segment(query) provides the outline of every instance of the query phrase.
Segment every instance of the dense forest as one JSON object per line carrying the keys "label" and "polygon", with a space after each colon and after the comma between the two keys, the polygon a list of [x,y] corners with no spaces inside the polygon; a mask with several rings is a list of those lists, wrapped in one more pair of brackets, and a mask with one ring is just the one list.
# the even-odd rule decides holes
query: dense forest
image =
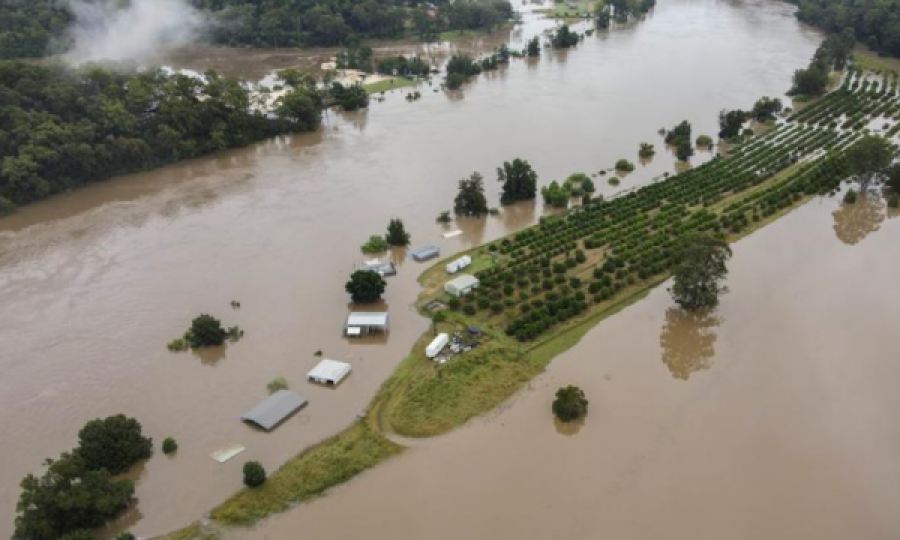
{"label": "dense forest", "polygon": [[[414,0],[186,0],[205,15],[206,22],[204,39],[216,44],[237,46],[272,47],[303,46],[329,46],[351,44],[363,38],[396,38],[412,33],[429,40],[436,39],[440,32],[452,30],[491,29],[513,16],[512,5],[506,0],[487,0],[475,2],[439,0],[427,5]],[[64,1],[0,0],[0,59],[38,57],[63,51],[68,46],[66,29],[73,18]],[[101,3],[109,0],[93,0]]]}
{"label": "dense forest", "polygon": [[0,62],[0,214],[58,192],[116,175],[147,169],[171,162],[242,145],[280,133],[311,130],[318,127],[323,99],[311,81],[297,80],[278,104],[274,115],[255,111],[254,96],[238,80],[207,72],[204,80],[158,70],[123,73],[94,66],[73,70],[59,66],[39,66],[16,62]]}
{"label": "dense forest", "polygon": [[802,21],[834,33],[842,33],[849,28],[857,41],[882,54],[900,57],[900,0],[792,0],[800,7],[796,15]]}

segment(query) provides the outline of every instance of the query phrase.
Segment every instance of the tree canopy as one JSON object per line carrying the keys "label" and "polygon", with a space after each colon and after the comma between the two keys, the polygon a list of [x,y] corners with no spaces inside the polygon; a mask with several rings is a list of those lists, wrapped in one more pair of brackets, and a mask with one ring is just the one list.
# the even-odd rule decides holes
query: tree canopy
{"label": "tree canopy", "polygon": [[388,244],[392,246],[408,246],[410,243],[410,234],[406,231],[402,220],[398,218],[393,218],[389,222],[385,239]]}
{"label": "tree canopy", "polygon": [[900,0],[791,0],[798,5],[797,17],[804,22],[831,32],[855,39],[876,51],[887,55],[900,56]]}
{"label": "tree canopy", "polygon": [[[364,38],[398,38],[412,32],[426,39],[435,39],[440,32],[454,30],[492,29],[513,17],[513,8],[507,0],[494,0],[479,2],[452,2],[448,0],[435,0],[428,5],[416,0],[319,0],[315,2],[300,0],[187,0],[192,7],[199,9],[208,22],[202,40],[221,45],[261,47],[336,46],[355,42]],[[0,58],[16,58],[37,57],[63,51],[71,44],[66,29],[74,17],[67,2],[24,0],[8,0],[0,4]]]}
{"label": "tree canopy", "polygon": [[678,262],[674,271],[674,282],[670,292],[678,305],[689,311],[716,306],[722,289],[721,282],[727,275],[726,263],[732,252],[727,243],[723,240],[699,233],[694,233],[681,238],[677,251]]}
{"label": "tree canopy", "polygon": [[481,174],[474,172],[470,177],[459,181],[459,191],[454,202],[454,213],[461,216],[470,216],[475,217],[487,214],[489,210],[484,192],[483,179]]}
{"label": "tree canopy", "polygon": [[41,478],[30,474],[23,479],[20,485],[22,489],[18,503],[14,538],[26,540],[56,540],[64,535],[98,527],[118,516],[126,507],[132,499],[134,488],[131,480],[114,480],[109,470],[89,468],[79,452],[62,454],[58,460],[46,460],[47,469]]}
{"label": "tree canopy", "polygon": [[556,393],[556,397],[552,404],[552,411],[561,422],[571,422],[587,414],[588,406],[589,403],[583,390],[575,386],[570,385],[560,388]]}
{"label": "tree canopy", "polygon": [[351,275],[350,279],[346,284],[345,289],[351,296],[353,303],[370,303],[378,301],[384,292],[386,287],[386,283],[382,277],[376,272],[365,270],[356,270]]}
{"label": "tree canopy", "polygon": [[852,172],[859,180],[864,191],[875,177],[885,172],[892,163],[895,151],[890,142],[882,137],[867,135],[847,149],[846,156]]}
{"label": "tree canopy", "polygon": [[534,199],[537,191],[537,182],[538,176],[531,166],[528,161],[517,158],[510,162],[504,162],[503,166],[497,169],[498,181],[503,184],[500,201],[504,206],[518,201]]}
{"label": "tree canopy", "polygon": [[203,79],[156,69],[145,69],[138,72],[113,70],[92,66],[71,70],[59,65],[35,65],[18,62],[0,62],[0,208],[10,208],[42,199],[52,194],[114,176],[152,168],[168,163],[234,147],[286,132],[311,130],[318,127],[322,108],[315,91],[306,86],[289,91],[278,110],[281,118],[270,118],[253,107],[250,91],[237,80],[208,71]]}
{"label": "tree canopy", "polygon": [[84,461],[85,467],[90,470],[104,469],[115,475],[125,472],[131,465],[150,456],[152,452],[152,439],[143,436],[141,424],[135,419],[120,414],[101,419],[96,419],[87,423],[79,432],[79,445],[76,452]]}

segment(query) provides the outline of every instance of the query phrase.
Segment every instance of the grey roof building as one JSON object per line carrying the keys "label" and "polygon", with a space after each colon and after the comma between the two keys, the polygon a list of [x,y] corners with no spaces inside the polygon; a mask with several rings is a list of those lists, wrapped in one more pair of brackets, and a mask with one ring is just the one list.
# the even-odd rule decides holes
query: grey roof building
{"label": "grey roof building", "polygon": [[270,431],[298,410],[307,404],[307,399],[300,395],[289,390],[279,390],[260,403],[252,409],[241,416],[242,420],[253,423],[266,430]]}
{"label": "grey roof building", "polygon": [[420,262],[433,258],[438,257],[440,253],[439,248],[433,245],[423,247],[410,252],[410,257],[414,259],[415,261]]}

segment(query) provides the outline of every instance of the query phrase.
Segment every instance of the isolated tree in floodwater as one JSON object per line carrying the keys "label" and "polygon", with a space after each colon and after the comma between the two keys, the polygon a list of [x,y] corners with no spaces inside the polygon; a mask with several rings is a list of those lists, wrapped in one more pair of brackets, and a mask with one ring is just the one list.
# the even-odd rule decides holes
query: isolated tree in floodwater
{"label": "isolated tree in floodwater", "polygon": [[720,126],[719,137],[722,139],[731,139],[739,135],[742,127],[748,118],[748,113],[741,110],[723,111],[719,114],[719,128]]}
{"label": "isolated tree in floodwater", "polygon": [[76,451],[84,460],[85,466],[91,470],[104,469],[113,474],[120,474],[127,471],[129,467],[138,461],[150,457],[152,450],[152,439],[143,436],[141,424],[135,419],[120,414],[101,419],[96,419],[89,422],[79,431],[79,445]]}
{"label": "isolated tree in floodwater", "polygon": [[539,37],[535,36],[527,43],[526,53],[528,57],[536,57],[540,56],[540,42]]}
{"label": "isolated tree in floodwater", "polygon": [[387,243],[392,246],[400,247],[409,246],[411,237],[405,229],[403,222],[398,217],[390,220],[385,238]]}
{"label": "isolated tree in floodwater", "polygon": [[556,398],[552,404],[552,410],[555,416],[562,422],[571,422],[587,414],[588,406],[589,403],[582,389],[572,385],[560,388],[556,393]]}
{"label": "isolated tree in floodwater", "polygon": [[356,270],[351,275],[350,280],[345,284],[345,289],[351,296],[353,303],[370,303],[378,301],[384,292],[386,287],[386,283],[382,277],[376,272],[365,270]]}
{"label": "isolated tree in floodwater", "polygon": [[642,159],[648,159],[652,158],[655,154],[655,150],[654,145],[646,142],[640,143],[639,156]]}
{"label": "isolated tree in floodwater", "polygon": [[680,240],[677,255],[678,262],[674,271],[674,282],[670,292],[678,305],[689,311],[714,307],[718,304],[718,298],[723,289],[721,282],[727,275],[726,261],[731,257],[731,250],[726,241],[699,233],[691,233]]}
{"label": "isolated tree in floodwater", "polygon": [[849,148],[846,153],[846,157],[852,171],[859,181],[861,191],[866,191],[873,180],[887,171],[893,160],[895,152],[888,140],[882,137],[874,136],[865,136]]}
{"label": "isolated tree in floodwater", "polygon": [[220,320],[208,314],[201,314],[192,321],[191,327],[185,337],[192,348],[196,348],[222,345],[229,334],[222,325]]}
{"label": "isolated tree in floodwater", "polygon": [[489,210],[484,192],[483,181],[483,176],[475,171],[470,177],[459,181],[459,192],[454,201],[454,211],[456,215],[477,217],[487,214]]}
{"label": "isolated tree in floodwater", "polygon": [[531,166],[528,161],[517,158],[510,162],[505,162],[502,167],[497,169],[498,181],[503,183],[500,201],[502,205],[507,205],[518,201],[535,199],[537,189],[537,184],[538,176]]}

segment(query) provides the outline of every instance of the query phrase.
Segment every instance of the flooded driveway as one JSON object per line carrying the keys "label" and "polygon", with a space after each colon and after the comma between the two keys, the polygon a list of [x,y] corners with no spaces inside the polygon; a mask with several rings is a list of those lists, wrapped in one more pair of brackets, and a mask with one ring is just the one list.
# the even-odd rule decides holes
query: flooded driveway
{"label": "flooded driveway", "polygon": [[[689,118],[697,134],[715,134],[720,109],[750,106],[761,95],[782,95],[795,69],[806,65],[821,37],[797,24],[788,5],[770,1],[662,0],[646,21],[589,37],[575,51],[546,53],[539,61],[514,61],[508,69],[482,76],[459,92],[445,94],[424,86],[422,99],[408,104],[397,91],[361,114],[327,113],[321,133],[276,139],[243,149],[102,183],[34,205],[0,221],[0,431],[3,435],[3,466],[0,470],[0,534],[11,532],[19,480],[29,472],[40,472],[42,460],[74,447],[78,429],[89,419],[121,412],[138,418],[157,443],[169,435],[179,440],[179,450],[174,459],[158,454],[136,473],[138,506],[127,518],[134,533],[149,537],[190,523],[241,486],[241,463],[254,458],[271,470],[312,443],[349,425],[428,324],[411,307],[419,288],[414,280],[423,267],[396,253],[400,274],[388,280],[386,299],[392,317],[391,335],[382,343],[360,345],[340,337],[348,307],[344,284],[350,272],[365,259],[357,249],[372,234],[383,233],[390,217],[403,218],[416,246],[434,243],[448,255],[534,223],[543,212],[540,203],[504,209],[500,216],[442,226],[433,221],[440,211],[451,209],[457,181],[477,169],[486,175],[489,201],[498,201],[494,168],[516,157],[529,158],[544,184],[577,171],[592,172],[611,167],[619,157],[635,160],[640,141],[656,143],[657,158],[628,176],[618,189],[628,189],[674,169],[674,157],[663,150],[658,130]],[[281,375],[310,400],[309,406],[271,434],[241,424],[239,415],[267,396],[266,383]],[[170,354],[165,344],[182,334],[193,317],[205,311],[247,331],[243,340],[218,352]],[[316,362],[315,351],[353,364],[353,375],[337,390],[309,386],[302,377]],[[531,15],[509,36],[516,48],[552,24]],[[208,454],[234,442],[248,447],[241,457],[223,465]],[[591,389],[595,410],[583,433],[604,431],[591,424],[604,418],[603,394]],[[503,474],[481,494],[517,489]],[[572,476],[596,474],[579,463],[566,462]],[[642,394],[640,403],[657,403],[656,386]],[[447,240],[440,234],[458,227],[465,233]],[[599,190],[607,196],[615,190],[599,177]],[[639,417],[621,422],[644,431]],[[720,334],[714,345],[717,355],[726,346]],[[446,511],[436,505],[426,511],[440,517]],[[408,468],[433,467],[412,459]],[[375,474],[401,467],[401,459]],[[642,344],[656,348],[658,334]],[[481,456],[491,464],[506,456]],[[660,332],[664,310],[654,324]],[[695,164],[710,156],[699,151]]]}
{"label": "flooded driveway", "polygon": [[[255,540],[290,538],[295,530],[316,538],[410,538],[496,540],[527,538],[705,539],[891,539],[900,529],[900,428],[895,418],[898,409],[900,289],[898,278],[900,221],[881,210],[882,229],[849,246],[831,229],[839,198],[815,201],[735,245],[727,284],[730,289],[716,312],[692,319],[681,315],[662,286],[649,297],[599,325],[505,407],[446,436],[423,443],[328,495],[233,536]],[[571,383],[584,388],[591,406],[583,425],[560,431],[549,409],[556,389]]]}

